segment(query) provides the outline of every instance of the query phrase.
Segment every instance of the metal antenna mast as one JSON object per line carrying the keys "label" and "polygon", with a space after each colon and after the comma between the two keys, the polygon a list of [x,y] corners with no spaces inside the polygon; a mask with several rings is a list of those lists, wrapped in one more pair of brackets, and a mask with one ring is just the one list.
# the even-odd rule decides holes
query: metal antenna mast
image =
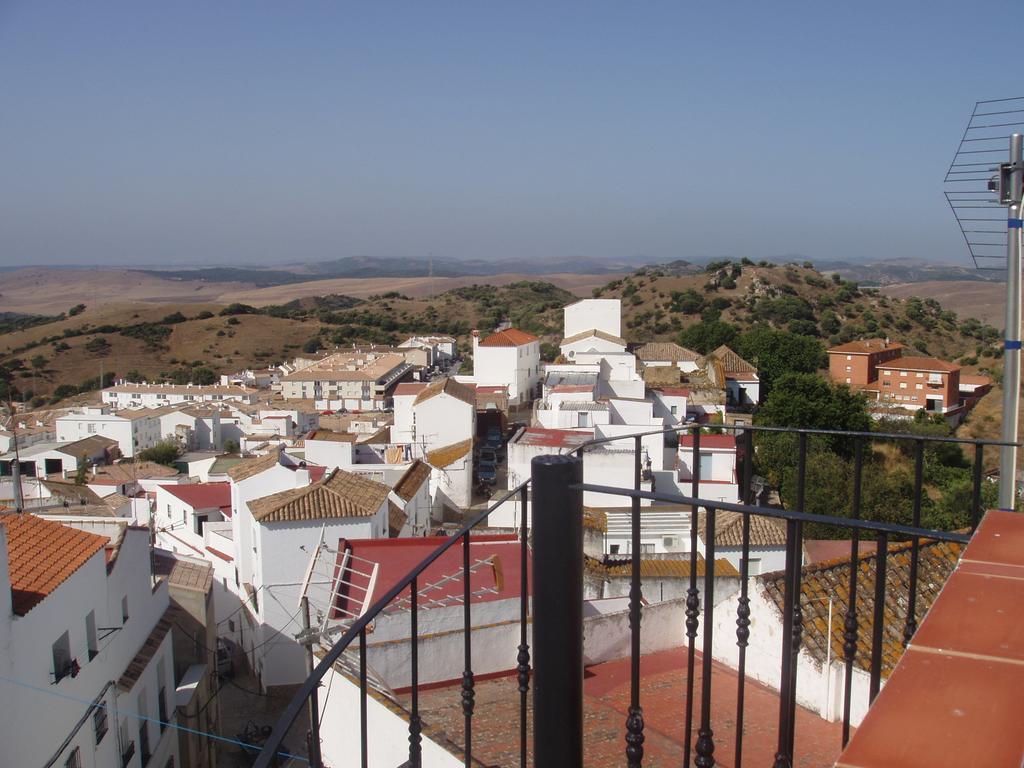
{"label": "metal antenna mast", "polygon": [[[945,179],[947,200],[957,220],[976,266],[980,269],[1007,269],[1007,284],[1004,341],[1003,416],[1001,440],[1006,443],[1017,443],[1020,390],[1021,322],[1021,249],[1024,176],[1024,135],[1014,131],[1024,130],[1024,96],[977,102]],[[999,508],[1012,511],[1015,507],[1017,451],[1016,445],[1000,447]],[[1007,206],[1005,246],[998,211],[1001,206]],[[1009,140],[1009,162],[998,161]],[[1006,262],[999,253],[1005,247]]]}

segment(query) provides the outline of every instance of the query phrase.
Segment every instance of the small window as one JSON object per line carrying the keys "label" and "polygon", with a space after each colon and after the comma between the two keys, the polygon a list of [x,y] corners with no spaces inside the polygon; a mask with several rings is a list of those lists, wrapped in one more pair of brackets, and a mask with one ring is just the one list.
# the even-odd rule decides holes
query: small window
{"label": "small window", "polygon": [[96,624],[94,611],[90,611],[86,617],[86,630],[88,657],[90,661],[98,655],[98,645]]}
{"label": "small window", "polygon": [[903,377],[907,377],[908,374],[907,371],[900,371],[900,376]]}
{"label": "small window", "polygon": [[907,385],[908,386],[906,382],[900,382],[900,389],[907,389]]}
{"label": "small window", "polygon": [[850,354],[846,355],[846,360],[848,361],[852,360],[852,355],[848,355]]}
{"label": "small window", "polygon": [[98,747],[108,730],[108,717],[106,705],[101,703],[94,708],[92,715],[95,743]]}
{"label": "small window", "polygon": [[76,746],[68,757],[64,764],[65,768],[81,768],[82,766],[80,756],[80,749]]}
{"label": "small window", "polygon": [[126,594],[122,599],[121,603],[122,621],[123,623],[127,622],[129,617],[128,602],[128,597]]}
{"label": "small window", "polygon": [[60,680],[72,673],[71,667],[72,663],[72,659],[70,651],[70,643],[69,634],[66,630],[52,646],[52,655],[54,675],[56,681]]}
{"label": "small window", "polygon": [[613,544],[609,546],[610,555],[611,554],[619,554],[620,550],[620,545],[618,544]]}
{"label": "small window", "polygon": [[848,384],[852,384],[850,376],[845,378],[845,383]]}
{"label": "small window", "polygon": [[914,385],[916,390],[921,390],[923,389],[923,385],[921,383],[918,383]]}
{"label": "small window", "polygon": [[847,372],[851,372],[852,371],[852,367],[850,366],[846,366],[845,369]]}

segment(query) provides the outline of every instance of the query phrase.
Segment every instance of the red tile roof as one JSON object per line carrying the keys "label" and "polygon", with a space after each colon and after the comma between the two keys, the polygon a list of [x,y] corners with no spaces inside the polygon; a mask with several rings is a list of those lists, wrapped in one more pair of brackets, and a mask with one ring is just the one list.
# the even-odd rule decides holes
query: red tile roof
{"label": "red tile roof", "polygon": [[195,509],[207,509],[216,508],[222,510],[230,517],[231,511],[231,497],[230,482],[211,482],[206,483],[175,485],[163,485],[159,487]]}
{"label": "red tile roof", "polygon": [[393,394],[395,396],[415,396],[429,385],[425,382],[402,382],[396,387]]}
{"label": "red tile roof", "polygon": [[[343,580],[358,588],[345,586],[343,596],[339,598],[338,607],[348,612],[359,613],[369,581],[368,575],[374,562],[378,567],[373,594],[368,597],[371,603],[389,590],[445,541],[448,537],[414,537],[410,538],[340,540],[337,566],[341,566],[346,552],[359,559],[350,560]],[[520,543],[515,535],[479,535],[471,538],[470,553],[472,564],[492,558],[491,567],[479,567],[471,573],[470,585],[473,603],[518,598],[520,594]],[[418,578],[420,610],[430,607],[430,600],[447,604],[459,604],[465,586],[461,576],[463,558],[462,545],[457,543],[434,561]],[[410,595],[407,588],[395,600],[401,601]],[[456,576],[431,589],[429,585],[438,583],[447,576]]]}
{"label": "red tile roof", "polygon": [[909,370],[920,371],[945,372],[950,372],[959,370],[959,366],[935,358],[931,358],[920,356],[908,356],[897,358],[889,362],[878,364],[877,369]]}
{"label": "red tile roof", "polygon": [[904,345],[894,342],[888,342],[884,339],[878,338],[865,340],[855,340],[829,349],[828,353],[861,354],[865,354],[874,353],[891,350],[902,349]]}
{"label": "red tile roof", "polygon": [[492,334],[479,342],[479,346],[488,347],[515,347],[525,345],[540,340],[536,336],[514,328],[511,328]]}
{"label": "red tile roof", "polygon": [[23,617],[71,576],[93,556],[103,551],[108,542],[108,537],[93,534],[28,514],[14,515],[0,515],[0,525],[6,531],[13,613]]}
{"label": "red tile roof", "polygon": [[[700,438],[700,448],[736,450],[736,441],[734,436],[730,434],[702,434]],[[679,442],[680,447],[688,448],[692,448],[694,444],[694,439],[693,434],[689,434],[680,435]]]}

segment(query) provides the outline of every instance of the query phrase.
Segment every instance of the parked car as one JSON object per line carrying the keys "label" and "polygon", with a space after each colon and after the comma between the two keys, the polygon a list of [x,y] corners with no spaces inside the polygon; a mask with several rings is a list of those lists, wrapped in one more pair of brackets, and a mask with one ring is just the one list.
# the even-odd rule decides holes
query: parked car
{"label": "parked car", "polygon": [[497,467],[492,463],[490,464],[482,464],[478,466],[477,474],[479,481],[482,485],[496,485],[497,481]]}
{"label": "parked car", "polygon": [[485,448],[480,449],[478,456],[478,465],[484,465],[489,464],[493,466],[499,463],[499,457],[496,451],[492,448]]}
{"label": "parked car", "polygon": [[503,436],[500,428],[495,426],[488,428],[485,438],[485,442],[488,447],[496,450],[503,446]]}

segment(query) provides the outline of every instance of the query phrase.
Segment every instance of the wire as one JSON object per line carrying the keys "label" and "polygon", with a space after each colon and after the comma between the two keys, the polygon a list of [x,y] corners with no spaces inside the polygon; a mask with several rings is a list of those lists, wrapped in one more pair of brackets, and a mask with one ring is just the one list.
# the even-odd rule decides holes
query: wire
{"label": "wire", "polygon": [[[246,749],[260,750],[262,746],[224,736],[191,728],[155,718],[144,716],[136,712],[122,710],[114,712],[115,717],[120,714],[137,719],[141,721],[157,723],[158,725],[170,727],[180,731],[239,746]],[[104,703],[92,701],[36,686],[26,682],[0,675],[0,680],[20,687],[89,706],[111,710],[111,706]],[[308,759],[299,755],[278,751],[278,755],[306,763],[310,763]]]}
{"label": "wire", "polygon": [[[252,597],[244,599],[239,598],[241,602],[241,606],[223,619],[217,622],[218,626],[225,623],[244,609],[247,603]],[[258,593],[267,585],[261,585],[253,592],[253,596],[260,594]]]}

